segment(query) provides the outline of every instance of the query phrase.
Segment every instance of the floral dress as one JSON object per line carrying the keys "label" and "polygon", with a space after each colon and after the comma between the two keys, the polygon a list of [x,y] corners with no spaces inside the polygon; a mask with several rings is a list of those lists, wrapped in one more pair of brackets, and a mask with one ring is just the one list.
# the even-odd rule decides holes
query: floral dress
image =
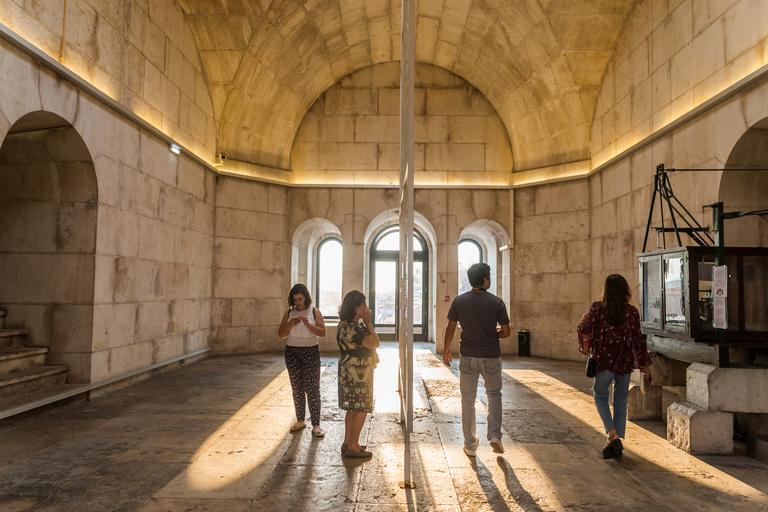
{"label": "floral dress", "polygon": [[614,326],[605,321],[601,312],[603,302],[595,301],[582,319],[577,330],[581,336],[587,336],[594,333],[592,344],[593,356],[596,362],[596,372],[607,371],[620,375],[626,375],[636,368],[643,368],[650,365],[651,361],[648,355],[645,338],[641,331],[639,312],[634,306],[627,304],[624,320],[620,325]]}
{"label": "floral dress", "polygon": [[338,398],[339,406],[343,410],[369,413],[373,411],[373,375],[376,351],[362,346],[364,337],[370,334],[366,327],[361,323],[350,320],[344,320],[339,323],[337,329],[337,340],[340,349]]}

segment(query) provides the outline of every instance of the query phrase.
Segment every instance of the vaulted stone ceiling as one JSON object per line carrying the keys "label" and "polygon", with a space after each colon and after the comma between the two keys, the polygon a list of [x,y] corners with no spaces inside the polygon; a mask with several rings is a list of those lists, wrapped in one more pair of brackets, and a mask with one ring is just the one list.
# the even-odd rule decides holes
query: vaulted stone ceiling
{"label": "vaulted stone ceiling", "polygon": [[[416,60],[439,66],[458,74],[479,89],[496,108],[510,135],[516,171],[587,159],[594,108],[607,63],[635,0],[418,0],[417,5]],[[400,0],[178,0],[192,28],[210,86],[218,129],[218,150],[237,160],[288,169],[294,136],[307,110],[326,89],[348,74],[376,63],[400,60]]]}

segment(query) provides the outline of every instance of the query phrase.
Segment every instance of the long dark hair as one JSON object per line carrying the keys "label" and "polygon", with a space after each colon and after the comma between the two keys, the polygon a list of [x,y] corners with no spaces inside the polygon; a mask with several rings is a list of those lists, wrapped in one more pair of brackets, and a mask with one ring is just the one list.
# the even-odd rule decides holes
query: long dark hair
{"label": "long dark hair", "polygon": [[632,295],[630,288],[625,278],[619,274],[612,274],[607,277],[605,281],[601,300],[603,307],[604,319],[611,325],[616,326],[623,323],[626,315],[626,307],[629,303]]}
{"label": "long dark hair", "polygon": [[304,284],[299,283],[293,286],[290,291],[288,297],[288,302],[289,308],[294,308],[293,296],[301,294],[305,297],[305,306],[308,307],[312,305],[312,300],[309,292],[307,288]]}
{"label": "long dark hair", "polygon": [[351,320],[355,317],[356,309],[365,302],[366,298],[364,294],[356,290],[352,290],[346,294],[339,309],[338,314],[340,321]]}

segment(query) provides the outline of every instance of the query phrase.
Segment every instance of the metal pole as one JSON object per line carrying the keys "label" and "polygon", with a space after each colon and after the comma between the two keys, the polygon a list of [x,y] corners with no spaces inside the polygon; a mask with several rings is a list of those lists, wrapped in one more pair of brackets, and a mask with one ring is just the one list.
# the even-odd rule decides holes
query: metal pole
{"label": "metal pole", "polygon": [[414,131],[415,59],[415,0],[403,0],[402,7],[401,40],[400,115],[400,246],[399,328],[398,337],[400,355],[401,421],[404,433],[404,475],[400,488],[415,488],[411,475],[411,456],[410,436],[413,426],[413,283],[414,249],[413,245],[414,231]]}

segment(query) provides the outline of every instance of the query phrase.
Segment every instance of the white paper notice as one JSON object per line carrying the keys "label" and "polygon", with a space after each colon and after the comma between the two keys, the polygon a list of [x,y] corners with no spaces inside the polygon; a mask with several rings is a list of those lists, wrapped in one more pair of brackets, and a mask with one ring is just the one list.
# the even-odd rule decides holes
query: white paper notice
{"label": "white paper notice", "polygon": [[727,329],[728,324],[727,313],[727,266],[715,266],[713,269],[713,292],[714,296],[713,305],[713,327],[719,329]]}

